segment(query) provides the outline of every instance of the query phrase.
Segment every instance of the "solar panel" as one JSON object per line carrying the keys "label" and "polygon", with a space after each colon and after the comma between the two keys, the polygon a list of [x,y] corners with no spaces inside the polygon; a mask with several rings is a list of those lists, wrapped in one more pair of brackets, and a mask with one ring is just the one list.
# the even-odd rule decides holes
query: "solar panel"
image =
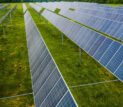
{"label": "solar panel", "polygon": [[123,8],[114,8],[110,6],[100,4],[94,3],[80,2],[66,2],[60,1],[62,2],[50,2],[36,3],[36,4],[41,6],[45,8],[53,11],[57,8],[58,8],[62,10],[69,10],[67,9],[72,8],[78,11],[83,11],[85,8],[87,12],[88,11],[91,9],[92,11],[93,9],[92,13],[96,15],[96,13],[101,12],[103,16],[103,12],[105,15],[105,12],[108,12],[110,15],[110,16],[109,17],[113,16],[113,17],[116,15],[111,15],[111,14],[123,14]]}
{"label": "solar panel", "polygon": [[[102,5],[99,4],[97,5],[83,6],[81,6],[75,9],[78,11],[82,11],[80,10],[86,9],[99,10],[101,12],[109,12],[113,14],[123,14],[123,9],[114,8],[110,6]],[[95,11],[95,13],[96,13],[96,12]]]}
{"label": "solar panel", "polygon": [[[29,12],[27,10],[24,16],[26,31],[27,42],[29,58],[30,67],[32,82],[32,86],[34,99],[35,105],[37,107],[64,107],[64,105],[72,107],[76,107],[78,106],[73,97],[70,91],[59,70],[44,41],[33,20]],[[23,9],[26,10],[25,5],[23,5]],[[67,97],[67,101],[65,101],[66,99]]]}
{"label": "solar panel", "polygon": [[[123,15],[122,14],[112,13],[106,11],[94,10],[92,7],[91,9],[83,8],[84,9],[80,9],[82,10],[77,12],[81,13],[85,13],[96,16],[101,17],[112,20],[116,21],[123,22]],[[76,9],[75,11],[77,11]]]}
{"label": "solar panel", "polygon": [[93,56],[93,55],[97,49],[98,49],[101,44],[105,39],[106,37],[98,35],[98,37],[92,45],[91,47],[90,45],[90,48],[88,52],[89,54]]}
{"label": "solar panel", "polygon": [[36,10],[34,11],[40,12],[42,8],[42,7],[37,5],[33,3],[30,3],[30,6],[34,9]]}
{"label": "solar panel", "polygon": [[[79,25],[79,24],[72,21],[54,13],[47,10],[45,10],[41,15],[44,17],[54,25],[69,38],[75,43],[92,57],[103,66],[108,70],[120,80],[123,81],[122,76],[123,78],[123,75],[121,76],[115,74],[115,73],[117,69],[120,65],[123,60],[123,51],[121,47],[123,47],[123,44],[122,44],[119,42],[113,40],[88,28]],[[121,75],[123,71],[119,71],[120,73]],[[63,26],[67,25],[67,27],[65,27]],[[119,70],[121,68],[120,66]],[[57,27],[56,25],[57,22]],[[70,26],[71,28],[68,27]],[[69,30],[71,31],[66,31]],[[50,19],[49,17],[50,15]],[[65,25],[64,24],[65,22]],[[74,33],[75,32],[77,33]],[[114,62],[116,63],[113,63]]]}
{"label": "solar panel", "polygon": [[108,38],[107,38],[103,41],[102,45],[98,48],[100,49],[97,49],[97,50],[93,56],[98,60],[99,60],[101,56],[102,56],[109,46],[113,41]]}
{"label": "solar panel", "polygon": [[107,65],[106,65],[108,69],[109,69],[113,72],[117,71],[116,70],[123,60],[123,46],[121,46],[112,58],[108,63]]}
{"label": "solar panel", "polygon": [[97,35],[94,31],[94,34],[92,30],[91,35],[92,36],[87,38],[89,38],[85,45],[84,49],[88,52],[90,48],[98,37],[98,33]]}
{"label": "solar panel", "polygon": [[104,66],[106,66],[108,62],[112,57],[121,45],[120,43],[116,42],[112,42],[112,43],[109,47],[104,54],[99,60]]}
{"label": "solar panel", "polygon": [[[93,28],[97,30],[105,33],[109,35],[118,39],[123,40],[123,39],[120,38],[123,38],[123,31],[119,30],[121,28],[122,30],[123,26],[123,23],[117,21],[111,20],[101,17],[93,15],[88,14],[86,13],[73,11],[67,10],[63,10],[59,12],[61,13],[60,14],[67,17],[72,19],[76,21],[84,24]],[[114,32],[118,31],[117,32],[117,33]]]}
{"label": "solar panel", "polygon": [[70,93],[68,92],[66,92],[66,93],[63,100],[59,103],[58,103],[56,107],[74,107],[75,105],[75,103],[73,103],[73,99],[70,97]]}
{"label": "solar panel", "polygon": [[122,81],[123,79],[123,61],[121,64],[115,72],[115,75],[120,78],[121,78]]}
{"label": "solar panel", "polygon": [[38,5],[42,7],[50,10],[55,11],[56,8],[65,9],[69,9],[69,7],[72,7],[73,3],[71,2],[51,2],[45,3],[47,2],[43,3],[35,3]]}
{"label": "solar panel", "polygon": [[[86,4],[87,5],[83,7],[85,4],[83,3],[75,2],[77,3],[71,3],[71,5],[67,5],[70,3],[64,3],[65,7],[61,5],[63,5],[64,4],[55,2],[54,4],[50,3],[45,3],[48,5],[45,5],[41,3],[42,4],[38,3],[36,3],[48,9],[52,10],[53,9],[48,7],[52,6],[54,8],[53,11],[57,8],[63,9],[61,10],[63,11],[68,10],[68,8],[72,7],[76,9],[76,8],[82,10],[80,11],[79,12],[79,14],[78,14],[76,16],[74,12],[71,16],[68,17],[71,18],[76,19],[77,21],[87,24],[87,25],[92,27],[103,32],[108,34],[112,36],[121,40],[123,40],[122,32],[120,32],[118,33],[119,30],[117,29],[122,28],[122,24],[121,23],[113,22],[113,20],[116,21],[122,22],[120,21],[123,20],[122,16],[123,17],[121,14],[120,14],[107,12],[107,11],[104,11],[106,8],[109,10],[110,9],[111,11],[111,9],[115,10],[113,8],[102,5],[89,4],[89,6],[86,2]],[[88,11],[89,10],[86,10],[86,8],[84,8],[85,7],[90,7],[88,8],[93,7],[94,7],[98,9],[98,12],[96,9],[96,11],[91,9],[92,10],[90,13]],[[92,13],[93,17],[88,18],[90,17],[88,16],[85,17],[85,14],[82,14],[83,13],[89,13],[90,14],[91,12]],[[102,10],[101,8],[102,11],[99,11],[98,7],[99,9],[101,6]],[[78,15],[81,13],[81,15],[82,17],[79,18],[80,15]],[[100,15],[95,15],[98,13]],[[99,16],[97,17],[95,19],[95,16]],[[104,16],[102,17],[101,15],[102,15]],[[84,18],[86,19],[84,20],[83,18]],[[105,19],[106,17],[108,19]],[[114,32],[118,31],[117,32],[117,33]],[[62,8],[64,7],[65,9]],[[84,10],[83,12],[84,9],[85,9],[85,12]],[[117,18],[118,20],[115,19]],[[78,8],[77,6],[78,4]],[[103,8],[104,8],[104,10],[103,10]],[[103,12],[104,14],[102,14]],[[105,14],[106,12],[107,14]],[[105,18],[103,19],[101,18]],[[111,21],[111,25],[110,23]],[[108,27],[108,31],[107,29]],[[68,12],[67,13],[68,15]],[[109,20],[110,19],[112,20]]]}

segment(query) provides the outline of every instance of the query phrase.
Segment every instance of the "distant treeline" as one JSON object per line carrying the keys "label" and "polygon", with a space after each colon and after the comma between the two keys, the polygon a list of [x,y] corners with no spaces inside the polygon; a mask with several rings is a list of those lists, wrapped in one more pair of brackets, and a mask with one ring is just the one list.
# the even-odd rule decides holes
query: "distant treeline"
{"label": "distant treeline", "polygon": [[[123,2],[123,0],[62,0],[65,1],[77,1],[86,2],[90,2],[103,3],[107,3],[118,4],[122,4]],[[3,2],[40,2],[47,1],[45,2],[50,1],[63,1],[61,0],[0,0],[1,4]]]}

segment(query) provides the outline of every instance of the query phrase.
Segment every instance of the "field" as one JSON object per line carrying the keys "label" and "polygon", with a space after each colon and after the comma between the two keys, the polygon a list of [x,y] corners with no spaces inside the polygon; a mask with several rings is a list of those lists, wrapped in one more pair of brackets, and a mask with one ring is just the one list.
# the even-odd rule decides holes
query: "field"
{"label": "field", "polygon": [[[89,56],[83,51],[81,56],[79,50],[79,47],[77,46],[64,35],[64,38],[62,43],[61,32],[57,29],[50,23],[31,8],[30,7],[28,3],[27,5],[29,10],[44,39],[49,49],[59,68],[71,91],[73,95],[79,106],[80,107],[121,107],[121,105],[123,105],[122,99],[123,101],[123,84],[119,81],[110,73],[93,59]],[[5,31],[5,35],[3,35],[2,28],[1,26],[0,31],[0,35],[1,33],[0,40],[0,67],[1,71],[0,76],[0,97],[12,96],[15,95],[32,92],[30,75],[28,57],[26,42],[25,30],[24,23],[22,7],[22,4],[18,4],[18,7],[15,13],[12,18],[12,22],[7,26]],[[28,107],[33,106],[33,99],[32,95],[27,95],[29,96],[13,98],[13,99],[0,100],[0,107]],[[111,80],[116,80],[116,81],[108,83],[104,83],[95,85],[88,85],[86,84],[106,81],[110,81]],[[13,7],[16,4],[12,4]],[[77,87],[72,87],[75,86]]]}

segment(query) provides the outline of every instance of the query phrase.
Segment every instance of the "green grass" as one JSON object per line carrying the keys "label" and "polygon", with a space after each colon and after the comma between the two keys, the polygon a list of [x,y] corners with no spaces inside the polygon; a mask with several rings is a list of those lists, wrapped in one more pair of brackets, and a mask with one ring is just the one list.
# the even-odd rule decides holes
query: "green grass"
{"label": "green grass", "polygon": [[[3,35],[2,28],[1,26],[0,30],[0,97],[4,97],[16,95],[21,94],[28,93],[32,92],[30,75],[28,57],[27,46],[26,42],[26,38],[24,22],[22,6],[23,5],[19,4],[17,9],[15,15],[12,14],[12,23],[9,22],[5,23],[6,21],[3,23],[8,25],[5,30],[5,35]],[[33,99],[32,95],[29,95],[29,96],[13,98],[13,99],[0,100],[0,107],[28,107],[32,105],[33,105]],[[12,6],[10,7],[12,7],[16,4],[12,4]],[[8,17],[7,22],[9,19]]]}
{"label": "green grass", "polygon": [[38,27],[47,45],[57,64],[60,69],[60,70],[75,98],[79,106],[80,107],[121,107],[121,105],[123,105],[122,99],[123,101],[123,85],[122,83],[118,81],[118,82],[107,83],[98,85],[84,87],[74,88],[70,88],[72,87],[70,86],[83,84],[96,82],[108,80],[112,80],[116,79],[113,75],[94,60],[84,52],[82,54],[82,64],[80,65],[79,51],[79,47],[74,44],[74,43],[64,36],[64,41],[62,45],[61,38],[61,34],[52,24],[48,23],[47,22],[44,18],[39,16],[40,15],[33,10],[34,9],[29,8],[30,11],[32,16]]}

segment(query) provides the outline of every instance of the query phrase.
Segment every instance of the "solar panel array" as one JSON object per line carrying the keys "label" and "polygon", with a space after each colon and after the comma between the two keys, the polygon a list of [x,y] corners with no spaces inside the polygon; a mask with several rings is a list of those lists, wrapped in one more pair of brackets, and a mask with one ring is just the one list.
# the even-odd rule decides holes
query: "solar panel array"
{"label": "solar panel array", "polygon": [[[113,8],[109,6],[99,4],[95,3],[91,3],[75,2],[53,2],[55,3],[51,2],[52,3],[47,2],[49,3],[35,3],[41,7],[43,7],[53,11],[57,8],[61,9],[62,11],[65,10],[69,10],[71,8],[76,10],[74,11],[77,11],[81,13],[82,12],[94,15],[95,16],[97,16],[110,19],[113,20],[119,21],[123,21],[123,10],[122,6],[120,7],[119,5],[119,9],[117,6],[117,8]],[[118,11],[120,12],[117,12]]]}
{"label": "solar panel array", "polygon": [[116,14],[123,14],[123,8],[114,8],[110,6],[103,5],[95,3],[80,2],[48,2],[46,3],[35,3],[37,4],[48,9],[53,11],[57,8],[59,8],[63,10],[66,9],[73,8],[79,11],[83,10],[83,8],[90,9],[99,10],[103,12],[108,12]]}
{"label": "solar panel array", "polygon": [[81,48],[86,52],[98,62],[108,70],[115,76],[120,80],[123,81],[123,44],[122,44],[119,42],[113,40],[92,30],[82,26],[72,21],[47,10],[46,10],[42,13],[42,17],[43,16],[55,26],[69,38],[74,42]]}
{"label": "solar panel array", "polygon": [[117,38],[118,39],[123,40],[123,32],[122,27],[123,29],[123,23],[117,21],[111,20],[101,17],[96,16],[81,12],[77,12],[68,10],[65,11],[65,10],[61,11],[60,10],[60,14],[67,17],[77,21],[93,28],[100,31],[112,36],[113,37]]}
{"label": "solar panel array", "polygon": [[30,3],[30,6],[38,12],[40,12],[42,8],[41,6],[37,5],[33,4],[35,3]]}
{"label": "solar panel array", "polygon": [[79,5],[84,6],[88,6],[93,5],[91,6],[96,5],[98,4],[94,3],[86,3],[82,2],[84,3],[80,2],[50,2],[46,3],[48,2],[45,2],[41,3],[35,3],[40,6],[48,9],[53,11],[57,8],[64,9],[62,10],[67,9],[68,9],[72,7],[73,8],[77,8],[81,6]]}
{"label": "solar panel array", "polygon": [[[113,13],[109,11],[105,11],[103,8],[107,8],[107,6],[101,5],[99,4],[89,3],[73,2],[68,2],[66,3],[62,2],[58,3],[60,2],[51,3],[47,2],[49,3],[36,3],[40,8],[43,7],[53,11],[57,8],[61,9],[63,11],[71,9],[69,8],[75,9],[76,12],[82,13],[86,13],[96,16],[106,18],[108,19],[117,21],[122,22],[123,20],[123,14],[121,13],[122,14],[117,13]],[[99,7],[104,7],[101,9],[96,8]],[[34,4],[36,8],[36,6],[34,3],[33,6]],[[111,6],[110,8],[112,8]],[[116,7],[115,9],[117,9]],[[122,7],[121,9],[123,9]]]}
{"label": "solar panel array", "polygon": [[123,14],[123,9],[114,8],[110,6],[102,5],[99,4],[95,6],[81,6],[75,9],[79,11],[83,10],[83,8],[95,10],[98,10],[102,12],[109,12],[115,14]]}
{"label": "solar panel array", "polygon": [[[103,5],[87,3],[79,3],[75,2],[71,3],[66,3],[62,2],[61,4],[57,2],[58,3],[36,3],[38,4],[37,6],[44,7],[48,9],[53,11],[57,8],[61,9],[60,14],[72,19],[86,25],[91,27],[99,31],[109,35],[110,36],[111,36],[122,41],[123,41],[123,32],[122,27],[123,29],[123,22],[122,24],[123,19],[123,15],[115,12],[111,13],[111,10],[112,10],[113,12],[114,8],[105,6]],[[68,9],[70,8],[74,8],[75,10],[76,11],[72,11]],[[91,11],[88,9],[98,9],[96,10],[91,10]],[[105,9],[110,10],[110,11],[104,11],[107,10]],[[65,4],[65,8],[64,6],[63,4]],[[36,7],[36,5],[34,6]],[[115,10],[117,10],[116,8]]]}
{"label": "solar panel array", "polygon": [[112,20],[120,22],[123,22],[123,14],[112,13],[110,12],[98,10],[92,8],[92,9],[83,8],[82,10],[81,8],[81,11],[76,10],[74,11],[81,13],[79,14],[84,13],[86,13],[91,15],[100,17]]}
{"label": "solar panel array", "polygon": [[25,15],[24,15],[26,31],[27,42],[29,58],[31,75],[32,77],[32,86],[34,98],[35,104],[36,107],[77,107],[77,105],[64,80],[57,66],[48,49],[43,39],[34,22],[30,14],[26,9],[25,5],[23,5]]}

